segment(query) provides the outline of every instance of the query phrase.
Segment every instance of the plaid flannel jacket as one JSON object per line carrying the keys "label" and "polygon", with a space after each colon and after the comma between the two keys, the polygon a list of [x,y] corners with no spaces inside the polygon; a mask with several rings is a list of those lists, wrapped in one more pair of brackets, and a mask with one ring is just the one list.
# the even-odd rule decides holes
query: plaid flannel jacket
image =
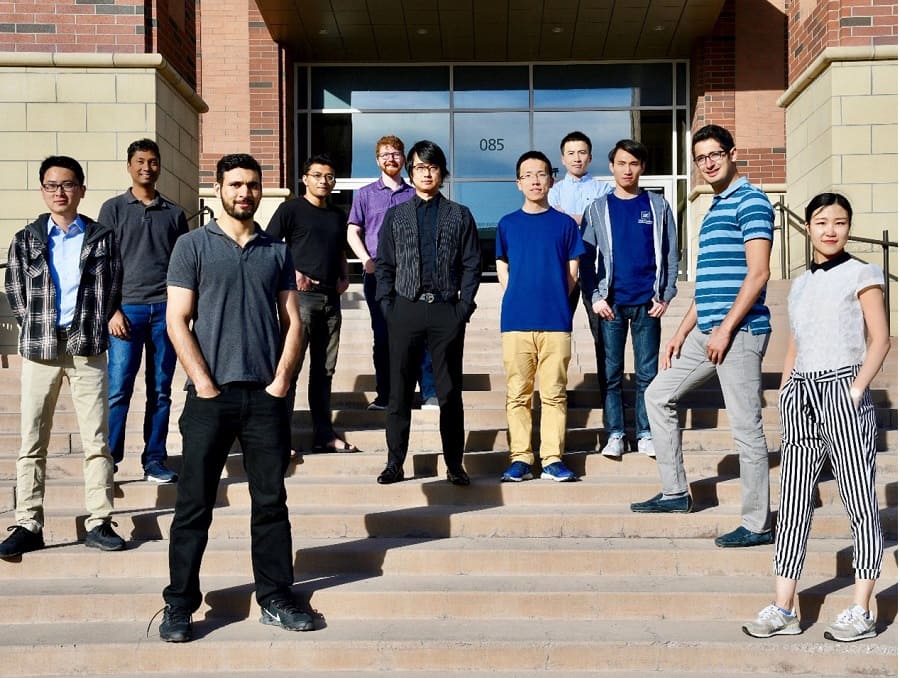
{"label": "plaid flannel jacket", "polygon": [[43,214],[27,227],[16,234],[9,250],[5,287],[9,303],[20,328],[18,345],[19,353],[25,358],[33,360],[55,360],[62,354],[91,356],[103,353],[109,346],[108,320],[121,303],[122,267],[116,237],[113,229],[82,215],[85,231],[80,260],[81,278],[74,315],[66,346],[59,348],[56,330],[56,289],[51,277],[49,262],[48,214]]}

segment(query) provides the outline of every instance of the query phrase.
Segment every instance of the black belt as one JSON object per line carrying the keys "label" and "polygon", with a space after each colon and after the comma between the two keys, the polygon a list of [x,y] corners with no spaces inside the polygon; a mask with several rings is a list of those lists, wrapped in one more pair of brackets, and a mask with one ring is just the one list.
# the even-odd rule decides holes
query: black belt
{"label": "black belt", "polygon": [[71,333],[70,328],[60,327],[56,327],[56,336],[58,340],[63,341],[67,341]]}

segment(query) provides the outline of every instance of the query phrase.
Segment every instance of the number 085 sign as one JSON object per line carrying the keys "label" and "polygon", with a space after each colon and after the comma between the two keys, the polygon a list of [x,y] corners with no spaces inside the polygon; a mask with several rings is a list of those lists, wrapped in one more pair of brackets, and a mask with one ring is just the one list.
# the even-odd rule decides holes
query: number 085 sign
{"label": "number 085 sign", "polygon": [[504,150],[504,138],[481,138],[479,141],[479,149],[483,152],[499,152]]}

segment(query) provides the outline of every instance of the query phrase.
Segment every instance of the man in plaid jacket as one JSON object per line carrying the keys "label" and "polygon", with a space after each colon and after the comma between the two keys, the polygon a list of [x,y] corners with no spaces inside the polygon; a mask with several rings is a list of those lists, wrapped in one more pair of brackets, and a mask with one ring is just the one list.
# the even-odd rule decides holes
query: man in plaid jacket
{"label": "man in plaid jacket", "polygon": [[8,299],[20,328],[18,346],[22,359],[21,416],[21,446],[17,461],[16,524],[8,529],[11,533],[0,545],[0,558],[11,558],[43,547],[45,468],[53,417],[63,377],[69,381],[84,452],[85,499],[87,511],[85,545],[107,551],[122,550],[126,543],[112,529],[113,487],[113,466],[108,444],[107,360],[109,316],[118,306],[121,292],[121,262],[114,230],[78,213],[77,208],[86,191],[82,166],[70,156],[50,156],[43,161],[39,171],[42,196],[49,211],[15,235],[9,254],[5,285]]}

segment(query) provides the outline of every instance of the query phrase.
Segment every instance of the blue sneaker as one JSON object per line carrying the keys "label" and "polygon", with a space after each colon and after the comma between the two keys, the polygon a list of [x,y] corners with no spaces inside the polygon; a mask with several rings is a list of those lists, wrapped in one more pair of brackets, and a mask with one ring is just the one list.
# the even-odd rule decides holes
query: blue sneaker
{"label": "blue sneaker", "polygon": [[510,467],[501,475],[501,482],[519,482],[532,479],[533,477],[530,466],[523,462],[517,461],[512,463]]}
{"label": "blue sneaker", "polygon": [[568,468],[561,462],[556,462],[544,467],[541,478],[553,480],[557,482],[567,482],[576,481],[576,474]]}
{"label": "blue sneaker", "polygon": [[161,484],[168,484],[177,482],[178,478],[177,474],[166,467],[163,463],[154,461],[147,464],[144,468],[144,480]]}

